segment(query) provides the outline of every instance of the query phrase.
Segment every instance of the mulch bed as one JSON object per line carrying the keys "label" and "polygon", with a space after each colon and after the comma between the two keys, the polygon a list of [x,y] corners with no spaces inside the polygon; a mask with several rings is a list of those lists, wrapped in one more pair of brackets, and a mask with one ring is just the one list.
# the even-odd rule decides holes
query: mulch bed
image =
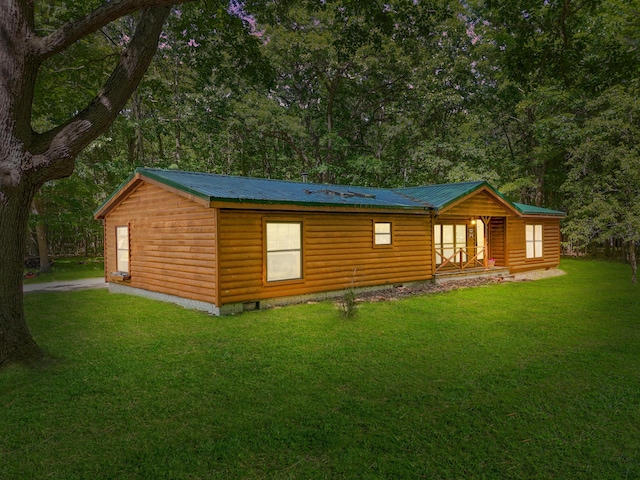
{"label": "mulch bed", "polygon": [[400,286],[378,291],[357,293],[356,302],[373,302],[395,300],[421,294],[425,294],[446,292],[463,288],[467,288],[500,283],[504,283],[505,279],[501,277],[485,277],[451,281],[440,284],[428,283],[412,286]]}

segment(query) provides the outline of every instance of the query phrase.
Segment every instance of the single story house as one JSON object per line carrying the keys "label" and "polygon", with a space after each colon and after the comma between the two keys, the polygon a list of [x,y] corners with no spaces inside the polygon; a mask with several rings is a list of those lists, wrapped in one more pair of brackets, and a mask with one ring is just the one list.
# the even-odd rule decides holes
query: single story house
{"label": "single story house", "polygon": [[138,168],[94,214],[104,223],[105,247],[105,275],[111,291],[138,294],[171,301],[219,315],[343,291],[346,287],[376,287],[437,280],[440,276],[485,272],[516,272],[557,267],[560,260],[560,224],[564,212],[511,202],[484,181],[390,189],[307,183],[146,168]]}

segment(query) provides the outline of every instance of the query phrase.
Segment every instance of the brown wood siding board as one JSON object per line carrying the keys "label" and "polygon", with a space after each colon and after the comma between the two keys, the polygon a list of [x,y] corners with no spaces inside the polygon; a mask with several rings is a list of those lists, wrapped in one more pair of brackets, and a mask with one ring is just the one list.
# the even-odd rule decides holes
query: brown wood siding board
{"label": "brown wood siding board", "polygon": [[254,283],[257,285],[262,284],[262,269],[253,269],[241,272],[240,270],[226,271],[221,268],[220,277],[221,284],[227,285],[229,283],[236,281],[242,281],[248,283]]}
{"label": "brown wood siding board", "polygon": [[[333,244],[329,247],[325,245],[320,248],[315,248],[311,245],[308,246],[308,252],[305,253],[312,256],[315,255],[330,256],[335,257],[339,255],[343,256],[348,256],[353,255],[358,256],[362,255],[367,256],[366,253],[362,253],[364,249],[372,249],[372,241],[365,244],[356,244],[355,247],[352,243],[342,244],[343,243]],[[368,254],[369,258],[375,258],[378,252],[372,252]],[[392,250],[392,247],[388,247],[387,250]],[[304,258],[308,258],[306,254]]]}
{"label": "brown wood siding board", "polygon": [[139,247],[139,251],[151,256],[158,256],[185,253],[197,254],[199,259],[210,261],[215,260],[216,256],[215,249],[214,247],[173,246],[171,246],[158,244],[154,245],[145,244],[140,246]]}
{"label": "brown wood siding board", "polygon": [[201,244],[200,242],[211,242],[212,237],[212,233],[204,234],[185,232],[183,233],[167,231],[166,233],[154,232],[136,223],[138,229],[144,231],[146,241],[153,242],[162,242],[185,245],[189,242],[197,242]]}
{"label": "brown wood siding board", "polygon": [[[143,221],[137,220],[138,227],[143,229],[147,232],[149,237],[155,239],[163,239],[169,237],[174,237],[180,239],[190,236],[197,238],[209,238],[216,234],[215,228],[212,226],[207,226],[201,229],[182,227],[176,227],[160,228],[148,225]],[[136,219],[139,217],[133,216],[131,217]]]}
{"label": "brown wood siding board", "polygon": [[331,232],[326,232],[327,226],[318,224],[312,224],[305,228],[308,233],[315,233],[323,235],[331,234],[334,235],[348,234],[353,235],[360,235],[363,228],[370,228],[370,222],[361,222],[355,223],[352,223],[343,224],[335,223],[331,225]]}
{"label": "brown wood siding board", "polygon": [[[122,205],[126,204],[127,212],[132,216],[139,216],[139,218],[146,221],[149,215],[153,215],[155,217],[160,214],[172,216],[174,218],[186,219],[191,217],[194,213],[199,214],[202,208],[196,205],[173,204],[168,205],[163,202],[162,199],[157,200],[159,201],[139,203],[133,206],[128,204],[125,200]],[[162,211],[159,210],[159,205],[162,204]],[[193,212],[194,207],[198,209],[196,212]]]}
{"label": "brown wood siding board", "polygon": [[168,229],[181,228],[192,228],[198,230],[205,229],[215,231],[215,223],[211,217],[211,212],[204,212],[201,214],[194,214],[184,219],[178,219],[171,217],[160,220],[151,220],[153,219],[145,220],[140,220],[142,224],[151,228],[164,228]]}
{"label": "brown wood siding board", "polygon": [[213,273],[206,274],[193,272],[182,270],[169,269],[164,267],[156,268],[136,263],[135,270],[132,274],[132,285],[135,278],[137,284],[140,279],[151,277],[161,279],[168,284],[176,284],[201,285],[206,286],[215,282],[215,278]]}
{"label": "brown wood siding board", "polygon": [[215,259],[215,253],[193,255],[191,252],[177,251],[150,250],[146,248],[142,248],[138,250],[139,258],[149,261],[164,261],[168,263],[184,264],[194,266],[210,266]]}
{"label": "brown wood siding board", "polygon": [[213,265],[205,266],[199,266],[187,265],[183,263],[172,263],[156,261],[152,262],[135,258],[136,266],[141,269],[153,271],[162,271],[168,274],[182,276],[186,275],[191,276],[203,275],[207,276],[212,275],[211,266]]}
{"label": "brown wood siding board", "polygon": [[410,269],[412,265],[426,265],[428,262],[422,257],[406,257],[400,256],[398,257],[383,257],[355,258],[351,257],[341,258],[333,258],[326,260],[319,259],[315,260],[306,260],[307,268],[330,268],[335,269],[337,268],[352,269],[356,267],[363,268],[376,268],[387,269],[396,266],[402,266]]}
{"label": "brown wood siding board", "polygon": [[213,296],[211,286],[211,282],[207,282],[197,281],[192,279],[176,277],[169,279],[166,275],[152,273],[154,272],[146,271],[136,275],[137,284],[146,286],[151,285],[162,286],[178,295],[181,291],[182,293],[190,291],[205,294],[211,297]]}
{"label": "brown wood siding board", "polygon": [[[354,276],[354,270],[356,282],[364,279],[368,280],[375,279],[385,279],[396,282],[400,279],[405,279],[411,276],[419,276],[424,277],[424,274],[415,274],[420,268],[404,268],[400,267],[387,269],[384,272],[378,269],[374,270],[363,268],[357,269],[332,270],[314,271],[311,276],[313,280],[308,280],[306,284],[311,284],[314,282],[330,282],[332,279],[347,278],[349,283]],[[337,287],[344,288],[344,284]]]}
{"label": "brown wood siding board", "polygon": [[176,261],[172,258],[168,258],[161,262],[155,261],[150,261],[138,258],[136,261],[136,265],[142,269],[159,270],[170,272],[175,272],[175,275],[204,275],[209,277],[213,276],[211,269],[211,265],[194,265]]}
{"label": "brown wood siding board", "polygon": [[229,254],[240,254],[244,253],[255,254],[261,254],[262,250],[261,245],[249,243],[245,245],[239,245],[233,243],[225,245],[225,251]]}
{"label": "brown wood siding board", "polygon": [[427,261],[431,256],[430,252],[424,252],[424,255],[416,255],[412,256],[403,254],[403,252],[395,251],[388,251],[387,255],[379,254],[358,254],[354,252],[349,251],[336,254],[310,254],[304,258],[308,266],[328,264],[329,265],[339,265],[351,262],[362,262],[371,265],[378,265],[382,266],[388,264],[395,264],[403,262],[411,263],[416,262],[420,263],[422,260]]}
{"label": "brown wood siding board", "polygon": [[172,289],[179,291],[185,289],[182,287],[187,287],[188,290],[207,292],[211,295],[210,286],[213,280],[205,279],[204,281],[191,278],[192,277],[170,277],[163,273],[146,270],[136,275],[137,283],[140,284],[151,283],[160,284]]}

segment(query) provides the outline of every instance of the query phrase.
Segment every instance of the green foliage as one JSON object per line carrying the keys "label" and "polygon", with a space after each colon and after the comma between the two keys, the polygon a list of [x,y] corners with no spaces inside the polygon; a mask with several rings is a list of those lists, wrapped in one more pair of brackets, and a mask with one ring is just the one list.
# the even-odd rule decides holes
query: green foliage
{"label": "green foliage", "polygon": [[[67,182],[44,187],[47,206],[44,218],[51,233],[69,238],[90,238],[99,231],[90,214],[137,165],[296,180],[306,171],[312,181],[389,187],[486,179],[513,200],[566,210],[571,214],[564,231],[575,242],[599,241],[610,235],[633,237],[612,228],[616,224],[638,232],[633,222],[610,210],[634,212],[633,187],[626,187],[628,200],[620,201],[619,188],[635,180],[636,151],[627,126],[640,76],[638,0],[581,0],[574,2],[516,0],[496,1],[375,2],[346,0],[262,2],[258,0],[237,4],[230,15],[226,1],[186,4],[175,10],[162,37],[158,54],[134,97],[108,132],[79,157],[75,176]],[[77,110],[100,83],[131,32],[131,25],[122,19],[45,65],[37,88],[33,127],[44,131]],[[43,33],[88,7],[80,1],[38,4],[38,17]],[[601,184],[616,185],[614,193],[588,179],[602,171]],[[597,131],[621,132],[615,142]],[[603,117],[607,109],[623,123]]]}
{"label": "green foliage", "polygon": [[637,90],[621,87],[610,88],[585,106],[585,122],[579,130],[580,140],[572,151],[568,164],[570,168],[564,187],[570,209],[570,215],[564,229],[570,241],[579,247],[594,241],[603,241],[612,238],[630,242],[640,242],[640,123],[640,103]]}
{"label": "green foliage", "polygon": [[620,278],[624,267],[610,262],[563,261],[567,275],[546,280],[488,286],[394,301],[361,304],[357,323],[337,319],[333,303],[291,306],[222,319],[141,298],[98,291],[31,293],[25,297],[27,316],[35,337],[60,361],[46,370],[8,369],[0,373],[0,389],[4,414],[0,418],[0,478],[335,478],[585,478],[612,479],[640,477],[640,413],[638,409],[640,346],[640,304],[636,289]]}
{"label": "green foliage", "polygon": [[603,0],[579,0],[569,3],[560,1],[500,0],[480,0],[473,3],[479,15],[487,22],[483,32],[488,35],[500,49],[500,64],[506,75],[527,90],[536,88],[541,85],[547,86],[552,85],[570,86],[577,82],[582,72],[576,68],[590,46],[586,33],[592,26],[591,20],[597,15]]}

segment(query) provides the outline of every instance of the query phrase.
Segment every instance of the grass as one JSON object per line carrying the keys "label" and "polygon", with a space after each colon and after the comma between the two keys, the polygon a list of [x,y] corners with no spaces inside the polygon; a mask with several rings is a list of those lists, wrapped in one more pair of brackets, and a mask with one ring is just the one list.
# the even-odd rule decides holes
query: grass
{"label": "grass", "polygon": [[628,269],[618,263],[563,261],[567,275],[540,281],[488,286],[381,303],[360,304],[356,319],[344,320],[331,302],[252,312],[235,317],[216,318],[166,304],[123,295],[111,295],[102,290],[30,294],[25,297],[28,320],[38,342],[61,361],[38,372],[16,367],[0,372],[0,478],[113,479],[322,478],[533,479],[640,479],[640,292],[630,284]]}
{"label": "grass", "polygon": [[[23,279],[24,284],[39,283],[57,281],[64,281],[87,278],[95,278],[104,276],[104,262],[102,257],[59,257],[54,259],[54,263],[50,272],[37,274],[37,276]],[[34,269],[25,269],[25,276]]]}

